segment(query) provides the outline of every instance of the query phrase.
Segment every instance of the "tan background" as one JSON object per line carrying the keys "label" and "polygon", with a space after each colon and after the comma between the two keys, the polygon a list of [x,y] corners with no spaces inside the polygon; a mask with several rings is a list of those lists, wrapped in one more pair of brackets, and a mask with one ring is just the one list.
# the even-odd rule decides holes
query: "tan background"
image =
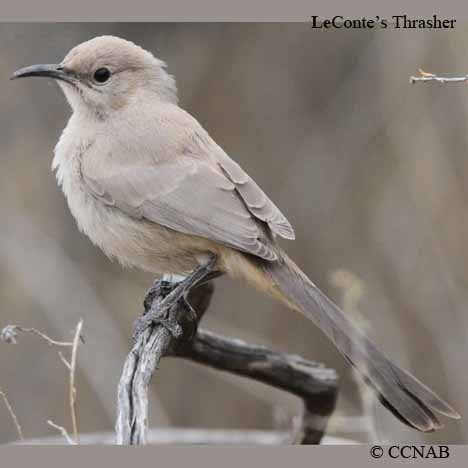
{"label": "tan background", "polygon": [[[468,28],[459,26],[455,32],[347,31],[311,31],[307,24],[24,24],[0,25],[0,159],[0,215],[0,326],[10,323],[36,327],[54,336],[67,340],[79,317],[84,317],[86,342],[79,354],[78,401],[80,432],[113,429],[115,388],[128,345],[130,330],[151,277],[134,271],[125,272],[102,255],[77,229],[50,171],[51,154],[70,111],[55,85],[44,80],[7,81],[13,70],[32,63],[58,62],[72,46],[97,34],[115,34],[137,42],[167,62],[178,83],[182,105],[194,114],[231,156],[247,170],[285,212],[297,231],[297,241],[283,244],[314,281],[334,299],[348,308],[390,355],[449,400],[463,414],[468,414],[466,356],[468,351],[467,284],[467,149],[468,89],[465,85],[408,85],[408,77],[420,67],[443,74],[468,73]],[[341,395],[333,432],[362,440],[468,443],[468,422],[449,422],[445,430],[426,437],[404,427],[382,408],[364,412],[374,427],[357,431],[354,423],[338,417],[361,415],[358,389],[347,365],[312,324],[235,282],[218,280],[216,297],[203,326],[308,357],[336,368],[341,375]],[[166,360],[154,383],[152,424],[157,425],[266,428],[282,426],[296,408],[295,400],[265,387],[178,361]],[[54,351],[32,336],[22,336],[17,346],[0,345],[0,386],[6,391],[28,438],[54,433],[45,420],[69,426],[66,370]],[[1,404],[0,442],[15,440],[15,431]],[[347,296],[337,283],[349,285]]]}

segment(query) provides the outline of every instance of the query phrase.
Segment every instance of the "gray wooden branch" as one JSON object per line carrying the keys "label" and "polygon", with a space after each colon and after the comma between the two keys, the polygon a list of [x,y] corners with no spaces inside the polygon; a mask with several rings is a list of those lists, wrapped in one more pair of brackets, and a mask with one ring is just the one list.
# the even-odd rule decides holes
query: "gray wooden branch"
{"label": "gray wooden branch", "polygon": [[324,435],[328,419],[334,409],[337,395],[337,377],[334,370],[325,368],[319,364],[306,360],[299,356],[275,352],[265,347],[248,344],[240,340],[224,337],[208,331],[199,330],[193,340],[179,346],[174,350],[173,355],[180,357],[218,369],[253,379],[286,391],[302,398],[304,406],[299,437],[299,442],[303,444],[318,444]]}
{"label": "gray wooden branch", "polygon": [[[303,399],[304,406],[297,441],[303,444],[318,444],[323,437],[328,419],[334,409],[337,395],[337,378],[335,372],[320,365],[306,360],[298,356],[275,352],[265,347],[250,345],[239,340],[224,337],[200,329],[194,334],[197,326],[209,304],[214,288],[211,282],[196,286],[210,271],[193,272],[182,284],[172,288],[164,281],[155,282],[149,297],[150,317],[159,321],[153,325],[143,319],[144,327],[138,335],[125,363],[118,389],[118,414],[116,426],[117,444],[146,444],[148,431],[148,388],[153,374],[164,356],[180,357],[218,369],[251,378],[289,392]],[[188,295],[188,302],[184,299]]]}

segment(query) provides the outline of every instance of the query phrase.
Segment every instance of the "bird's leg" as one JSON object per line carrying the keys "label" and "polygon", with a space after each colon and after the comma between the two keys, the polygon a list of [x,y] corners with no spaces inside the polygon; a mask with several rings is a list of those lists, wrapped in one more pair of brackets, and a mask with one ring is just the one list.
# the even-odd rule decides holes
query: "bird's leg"
{"label": "bird's leg", "polygon": [[164,301],[176,288],[180,287],[181,282],[177,281],[169,280],[165,277],[156,280],[146,294],[144,301],[144,311],[142,316],[135,321],[133,331],[133,341],[135,342],[142,332],[152,325],[162,325],[170,332],[173,337],[178,338],[182,333],[179,325],[176,320],[170,318],[170,312],[174,309],[174,305],[177,305],[177,301],[168,303]]}
{"label": "bird's leg", "polygon": [[143,302],[144,310],[143,315],[147,314],[150,310],[152,305],[155,298],[161,296],[165,297],[177,286],[178,282],[170,281],[163,277],[163,278],[155,280],[152,285],[147,291]]}
{"label": "bird's leg", "polygon": [[178,282],[169,281],[164,278],[160,280],[155,281],[145,296],[144,305],[145,310],[144,315],[135,322],[133,333],[133,340],[137,339],[139,335],[151,325],[162,325],[169,331],[174,338],[179,338],[184,334],[178,319],[178,309],[184,310],[184,317],[190,326],[188,339],[192,339],[196,332],[198,319],[196,313],[189,303],[187,297],[191,289],[197,286],[201,285],[219,275],[215,269],[216,261],[216,256],[212,255],[206,263],[198,267],[182,280]]}

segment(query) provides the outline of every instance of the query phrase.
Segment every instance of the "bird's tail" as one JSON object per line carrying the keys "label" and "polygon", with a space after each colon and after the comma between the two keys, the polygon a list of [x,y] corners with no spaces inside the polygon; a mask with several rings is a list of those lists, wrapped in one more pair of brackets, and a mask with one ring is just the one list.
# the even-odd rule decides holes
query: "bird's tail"
{"label": "bird's tail", "polygon": [[363,332],[359,330],[347,316],[311,282],[300,269],[283,251],[279,250],[279,260],[275,262],[260,262],[243,257],[249,263],[236,273],[244,277],[256,286],[272,295],[288,306],[300,312],[313,321],[334,344],[344,357],[359,371],[366,383],[374,389],[383,405],[407,425],[423,432],[429,432],[442,427],[436,415],[438,413],[456,419],[460,418],[459,414],[431,390],[406,371],[391,362]]}

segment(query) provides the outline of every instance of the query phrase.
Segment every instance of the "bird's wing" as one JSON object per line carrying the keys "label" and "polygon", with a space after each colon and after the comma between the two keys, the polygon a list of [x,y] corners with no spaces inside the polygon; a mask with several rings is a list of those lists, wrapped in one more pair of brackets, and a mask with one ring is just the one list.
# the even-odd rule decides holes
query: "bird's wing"
{"label": "bird's wing", "polygon": [[[276,221],[271,203],[265,195],[256,199],[255,194],[264,194],[252,181],[234,180],[215,170],[211,164],[188,157],[180,157],[176,161],[150,165],[138,166],[131,163],[114,169],[111,175],[96,177],[82,171],[82,177],[89,192],[95,197],[108,205],[113,206],[134,217],[151,221],[183,233],[207,238],[249,253],[267,260],[275,260],[277,257],[265,232],[266,225],[257,219],[267,222]],[[229,167],[226,172],[230,173]]]}
{"label": "bird's wing", "polygon": [[251,214],[268,225],[272,232],[286,239],[295,239],[295,234],[293,228],[287,219],[256,183],[239,165],[223,152],[217,152],[217,161],[223,171],[229,179],[235,186],[236,190],[246,205]]}

